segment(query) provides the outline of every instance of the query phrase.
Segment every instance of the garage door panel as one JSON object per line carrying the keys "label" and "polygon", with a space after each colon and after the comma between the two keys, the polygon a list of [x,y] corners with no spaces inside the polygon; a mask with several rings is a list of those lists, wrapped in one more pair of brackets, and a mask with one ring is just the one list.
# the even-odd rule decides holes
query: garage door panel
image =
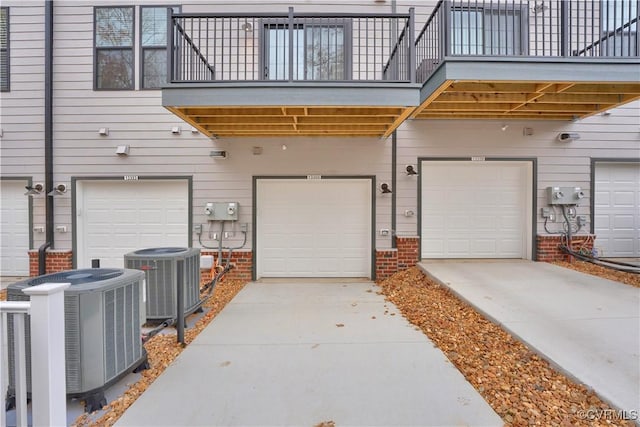
{"label": "garage door panel", "polygon": [[530,218],[530,213],[527,209],[531,200],[530,168],[526,162],[491,162],[425,161],[422,165],[422,211],[421,215],[422,241],[422,258],[523,258],[527,256],[527,244],[530,240],[530,227],[526,226]]}
{"label": "garage door panel", "polygon": [[640,199],[640,163],[616,163],[598,162],[594,166],[595,170],[594,229],[596,236],[596,246],[601,256],[610,257],[640,257]]}
{"label": "garage door panel", "polygon": [[29,246],[29,197],[24,195],[27,180],[0,180],[0,264],[0,275],[7,276],[29,276],[29,260],[28,256]]}
{"label": "garage door panel", "polygon": [[[257,260],[259,277],[365,277],[370,276],[371,226],[371,182],[367,180],[333,180],[266,179],[258,181],[257,218]],[[275,247],[281,251],[274,252]]]}
{"label": "garage door panel", "polygon": [[102,267],[123,267],[123,257],[125,253],[142,248],[166,246],[187,246],[189,237],[188,222],[188,182],[183,180],[97,181],[88,180],[80,182],[78,189],[79,208],[77,213],[78,233],[78,268],[90,267],[92,259],[100,259]]}

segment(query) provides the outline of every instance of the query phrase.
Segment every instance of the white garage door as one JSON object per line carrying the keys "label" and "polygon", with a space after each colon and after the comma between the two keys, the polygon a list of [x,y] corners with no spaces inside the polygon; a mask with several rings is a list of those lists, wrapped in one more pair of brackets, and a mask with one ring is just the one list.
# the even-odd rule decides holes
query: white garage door
{"label": "white garage door", "polygon": [[530,258],[531,236],[531,166],[529,162],[517,162],[495,161],[488,162],[424,161],[422,165],[422,210],[421,214],[422,234],[422,258]]}
{"label": "white garage door", "polygon": [[596,246],[599,250],[599,255],[606,257],[640,257],[640,163],[596,163],[595,170],[594,230],[596,235]]}
{"label": "white garage door", "polygon": [[155,180],[121,181],[86,180],[78,182],[76,194],[77,200],[76,216],[77,232],[77,268],[91,267],[91,259],[100,259],[100,266],[122,268],[124,264],[123,255],[130,251],[143,248],[167,246],[188,246],[189,231],[188,226],[188,184],[186,180]]}
{"label": "white garage door", "polygon": [[333,179],[311,180],[286,179],[276,180],[264,179],[257,182],[257,277],[371,277],[371,181],[364,179]]}
{"label": "white garage door", "polygon": [[28,256],[29,244],[29,197],[24,195],[27,181],[19,180],[0,180],[0,227],[1,251],[0,276],[29,276],[29,260]]}

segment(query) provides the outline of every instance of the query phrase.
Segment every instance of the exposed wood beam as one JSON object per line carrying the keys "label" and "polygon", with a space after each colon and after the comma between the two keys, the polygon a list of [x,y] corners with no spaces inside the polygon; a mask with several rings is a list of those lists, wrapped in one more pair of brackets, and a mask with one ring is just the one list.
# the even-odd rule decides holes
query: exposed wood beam
{"label": "exposed wood beam", "polygon": [[382,136],[382,138],[386,138],[390,136],[393,131],[398,127],[412,114],[415,109],[415,108],[410,107],[405,109],[387,129]]}
{"label": "exposed wood beam", "polygon": [[411,118],[414,118],[434,100],[441,94],[447,90],[452,84],[452,80],[446,80],[423,102],[422,102],[420,106],[414,109],[412,115],[411,113]]}

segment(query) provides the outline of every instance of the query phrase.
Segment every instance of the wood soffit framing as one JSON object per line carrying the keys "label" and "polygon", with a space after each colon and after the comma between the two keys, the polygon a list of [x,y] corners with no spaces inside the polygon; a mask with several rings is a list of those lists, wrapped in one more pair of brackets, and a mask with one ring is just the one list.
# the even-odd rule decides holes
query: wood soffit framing
{"label": "wood soffit framing", "polygon": [[395,107],[371,105],[363,106],[259,106],[255,105],[233,106],[167,106],[168,109],[209,137],[327,136],[372,137],[387,137],[408,118],[419,119],[468,119],[573,120],[585,118],[640,98],[640,82],[621,83],[601,82],[479,81],[459,81],[446,80],[418,106],[399,106]]}

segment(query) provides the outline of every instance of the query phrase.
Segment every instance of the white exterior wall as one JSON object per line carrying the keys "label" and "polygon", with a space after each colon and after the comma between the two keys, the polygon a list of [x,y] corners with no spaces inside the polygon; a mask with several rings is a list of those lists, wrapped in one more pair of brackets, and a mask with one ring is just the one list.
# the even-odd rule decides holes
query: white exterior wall
{"label": "white exterior wall", "polygon": [[[96,1],[56,0],[54,30],[54,184],[65,183],[70,188],[71,177],[140,175],[193,176],[193,224],[207,223],[202,209],[206,201],[238,201],[241,206],[241,222],[251,223],[252,175],[375,175],[378,184],[391,181],[391,139],[263,138],[214,141],[190,132],[190,127],[161,107],[161,90],[93,91],[93,6],[133,4],[127,1]],[[409,121],[398,129],[398,172],[396,188],[398,235],[417,236],[417,179],[404,175],[404,165],[416,163],[418,157],[437,156],[538,157],[538,208],[546,204],[544,189],[551,185],[578,186],[590,190],[590,157],[640,158],[640,103],[636,102],[614,110],[609,117],[597,116],[575,123],[534,121],[510,122],[506,132],[501,131],[502,122],[473,120]],[[10,7],[11,92],[2,93],[2,119],[1,176],[32,176],[34,182],[44,182],[44,106],[44,5],[20,0],[5,0],[2,5]],[[182,12],[268,12],[285,13],[291,4],[297,11],[374,13],[391,11],[391,1],[380,3],[368,0],[231,1],[211,1],[182,4]],[[55,226],[67,226],[68,232],[55,234],[56,249],[71,249],[72,195],[70,191],[55,199]],[[399,0],[396,11],[404,14],[411,5],[416,7],[416,32],[420,31],[436,1]],[[391,227],[391,196],[376,194],[376,230]],[[33,226],[45,224],[44,197],[35,197]],[[571,143],[559,143],[555,138],[559,132],[580,132],[582,139]],[[136,86],[139,86],[139,28],[136,24],[135,58]],[[223,161],[210,159],[209,150],[228,150],[230,158]],[[378,236],[374,246],[379,249],[390,248],[391,238]],[[130,144],[131,150],[129,157],[117,157],[116,146]],[[134,4],[177,5],[181,3],[159,0]],[[35,233],[33,245],[36,249],[44,240],[44,234]],[[265,152],[258,157],[251,153],[252,146],[262,146]],[[589,215],[589,201],[585,200],[578,214]],[[108,127],[111,133],[106,138],[97,134],[100,127]],[[534,136],[522,136],[522,127],[534,128]],[[171,135],[171,126],[182,126],[182,135]],[[402,213],[408,209],[416,211],[416,217],[406,218]],[[539,212],[536,212],[539,233],[544,234]],[[283,142],[289,147],[285,152],[281,148]]]}

